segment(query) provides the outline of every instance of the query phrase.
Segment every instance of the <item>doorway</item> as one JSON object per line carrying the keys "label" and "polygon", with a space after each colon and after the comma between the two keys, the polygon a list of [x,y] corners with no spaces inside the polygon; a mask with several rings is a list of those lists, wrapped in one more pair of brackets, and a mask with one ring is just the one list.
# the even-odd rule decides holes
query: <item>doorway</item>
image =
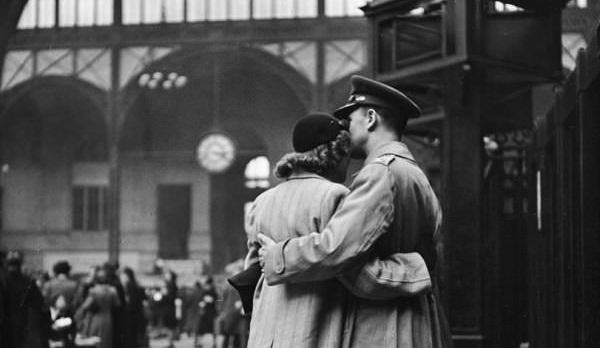
{"label": "doorway", "polygon": [[190,215],[191,185],[158,185],[158,240],[159,244],[158,253],[159,258],[166,259],[188,259],[189,255],[189,251],[188,244],[190,232]]}

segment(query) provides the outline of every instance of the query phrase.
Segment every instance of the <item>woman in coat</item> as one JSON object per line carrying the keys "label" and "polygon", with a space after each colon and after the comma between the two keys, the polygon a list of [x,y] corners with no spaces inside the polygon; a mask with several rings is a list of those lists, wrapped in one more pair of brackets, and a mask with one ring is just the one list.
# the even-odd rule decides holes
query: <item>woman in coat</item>
{"label": "woman in coat", "polygon": [[[292,237],[281,232],[288,230],[295,230],[307,234],[321,231],[346,193],[346,188],[327,179],[345,172],[349,145],[349,133],[331,116],[324,114],[312,114],[303,118],[294,126],[293,145],[295,152],[286,155],[277,163],[274,174],[285,181],[257,197],[247,216],[246,230],[251,253],[255,251],[256,236],[259,231],[280,242]],[[261,279],[256,287],[248,344],[248,348],[277,347],[337,347],[341,341],[343,330],[343,309],[347,292],[336,279],[310,283],[269,286]],[[312,323],[308,325],[296,326],[299,322]],[[292,229],[281,228],[289,225],[296,226]],[[321,134],[321,137],[311,137],[315,134]]]}

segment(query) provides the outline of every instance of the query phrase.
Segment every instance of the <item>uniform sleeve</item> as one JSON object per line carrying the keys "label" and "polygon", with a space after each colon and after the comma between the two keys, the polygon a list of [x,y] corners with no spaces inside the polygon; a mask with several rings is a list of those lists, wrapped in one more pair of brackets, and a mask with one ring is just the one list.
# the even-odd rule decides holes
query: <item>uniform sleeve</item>
{"label": "uniform sleeve", "polygon": [[[395,298],[401,296],[412,296],[426,292],[431,289],[431,280],[424,260],[419,253],[398,253],[382,259],[378,257],[370,260],[366,264],[337,277],[347,289],[355,295],[363,298],[381,300]],[[317,226],[319,231],[324,230],[328,221],[329,221],[342,200],[348,193],[348,189],[340,185],[336,185],[326,196],[320,207],[320,222]]]}
{"label": "uniform sleeve", "polygon": [[369,261],[355,270],[351,270],[337,277],[351,293],[359,297],[376,300],[383,300],[395,298],[402,296],[413,296],[422,294],[431,291],[432,284],[430,275],[424,259],[419,253],[414,252],[412,253],[396,253],[382,259],[376,258]]}
{"label": "uniform sleeve", "polygon": [[348,194],[321,234],[315,233],[277,243],[265,250],[265,259],[264,274],[269,285],[287,282],[295,282],[308,281],[332,278],[355,265],[365,258],[372,245],[382,234],[386,232],[393,219],[394,213],[394,187],[391,175],[387,166],[383,164],[373,163],[364,167],[354,181]]}

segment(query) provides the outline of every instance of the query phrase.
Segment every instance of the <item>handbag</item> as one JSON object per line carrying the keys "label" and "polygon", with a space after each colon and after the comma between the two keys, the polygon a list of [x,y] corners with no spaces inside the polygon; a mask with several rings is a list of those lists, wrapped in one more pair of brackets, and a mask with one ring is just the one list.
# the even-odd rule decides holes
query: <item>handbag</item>
{"label": "handbag", "polygon": [[251,315],[253,307],[253,299],[255,290],[262,273],[259,263],[257,262],[250,265],[247,269],[242,271],[227,279],[230,285],[238,291],[242,302],[242,306],[245,315]]}

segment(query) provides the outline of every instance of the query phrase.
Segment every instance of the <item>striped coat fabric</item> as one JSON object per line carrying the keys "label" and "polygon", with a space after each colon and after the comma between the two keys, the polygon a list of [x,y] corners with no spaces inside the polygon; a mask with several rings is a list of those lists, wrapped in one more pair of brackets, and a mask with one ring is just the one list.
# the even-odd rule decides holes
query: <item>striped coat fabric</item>
{"label": "striped coat fabric", "polygon": [[[342,344],[345,318],[345,310],[348,292],[337,279],[269,286],[261,277],[255,293],[248,348],[275,347],[292,347],[296,348],[311,347],[338,347]],[[249,245],[253,245],[258,232],[265,234],[277,241],[321,231],[329,220],[339,203],[349,191],[343,186],[329,181],[315,174],[307,173],[295,173],[287,180],[257,197],[247,215],[246,226]]]}

